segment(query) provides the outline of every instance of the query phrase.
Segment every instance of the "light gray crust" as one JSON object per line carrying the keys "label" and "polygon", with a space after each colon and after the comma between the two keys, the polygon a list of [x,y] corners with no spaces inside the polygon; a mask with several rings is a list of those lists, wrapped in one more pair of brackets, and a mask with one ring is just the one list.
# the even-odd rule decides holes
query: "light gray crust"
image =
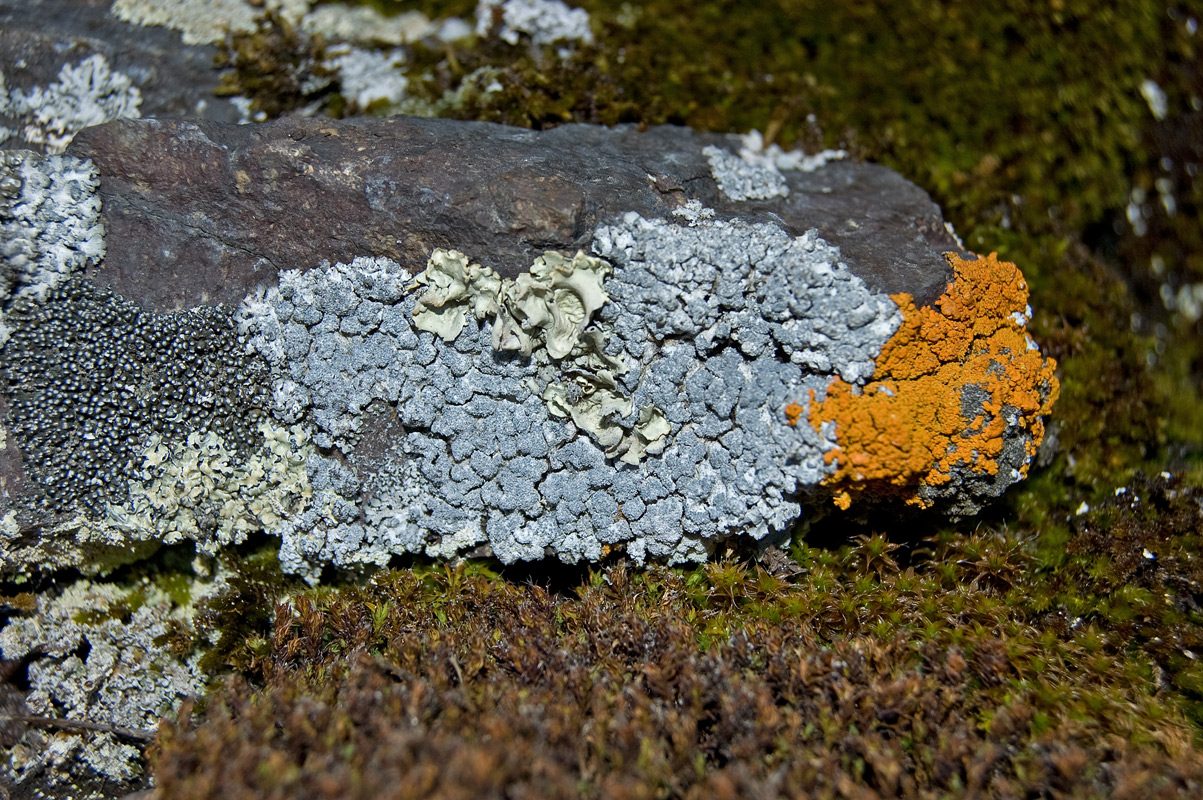
{"label": "light gray crust", "polygon": [[14,130],[0,125],[0,144],[12,136],[25,145],[32,145],[52,153],[61,153],[80,129],[121,117],[138,117],[141,94],[126,75],[112,69],[103,54],[96,53],[74,64],[68,62],[63,64],[57,75],[57,80],[45,87],[35,86],[26,93],[16,88],[7,91],[4,73],[0,70],[0,117],[14,120],[19,128]]}
{"label": "light gray crust", "polygon": [[773,162],[767,158],[754,162],[716,146],[711,145],[704,148],[702,152],[707,158],[711,171],[720,191],[729,199],[735,201],[764,200],[789,196],[789,189],[785,177]]}
{"label": "light gray crust", "polygon": [[[191,607],[177,607],[169,596],[151,584],[128,588],[84,580],[68,586],[59,596],[39,595],[35,613],[11,618],[0,632],[0,658],[16,662],[31,657],[28,669],[29,692],[24,697],[23,714],[91,723],[153,734],[161,717],[174,711],[184,699],[204,693],[204,678],[198,666],[199,652],[181,659],[161,642],[191,621]],[[90,798],[120,796],[141,777],[143,752],[128,738],[108,732],[72,733],[7,723],[7,730],[20,738],[0,750],[2,770],[14,783],[15,796],[46,796],[20,793],[30,786],[54,787],[56,797]]]}
{"label": "light gray crust", "polygon": [[[570,380],[578,366],[552,360],[540,349],[528,357],[492,349],[491,323],[471,317],[452,343],[416,328],[412,320],[418,292],[406,291],[411,275],[387,258],[364,258],[305,273],[284,272],[278,288],[247,299],[238,312],[243,334],[273,366],[273,412],[282,422],[309,421],[315,444],[348,457],[310,456],[310,476],[315,498],[306,513],[283,524],[281,558],[285,568],[314,579],[323,564],[345,567],[384,563],[393,555],[414,551],[447,556],[485,542],[503,563],[554,556],[568,562],[599,559],[608,546],[622,546],[636,560],[700,561],[721,538],[745,533],[757,539],[787,528],[800,512],[796,497],[832,472],[822,455],[833,446],[807,425],[787,426],[783,409],[791,402],[806,403],[811,388],[821,394],[834,375],[858,382],[872,374],[872,360],[900,322],[899,310],[886,296],[873,293],[839,261],[839,252],[812,234],[793,238],[775,225],[697,220],[691,227],[628,215],[596,230],[594,252],[615,265],[603,288],[610,296],[595,325],[609,357],[623,359],[618,388],[632,400],[630,415],[611,420],[629,431],[647,406],[662,410],[671,428],[664,450],[631,465],[608,457],[591,434],[551,414],[541,395],[548,385]],[[384,407],[399,425],[394,447],[374,474],[358,475],[356,447],[367,411]]]}
{"label": "light gray crust", "polygon": [[[100,220],[101,202],[95,193],[100,181],[91,162],[61,155],[45,156],[22,150],[0,151],[0,300],[6,307],[11,297],[32,295],[40,298],[64,281],[69,275],[101,260],[105,254],[104,230]],[[6,336],[0,335],[0,346]]]}

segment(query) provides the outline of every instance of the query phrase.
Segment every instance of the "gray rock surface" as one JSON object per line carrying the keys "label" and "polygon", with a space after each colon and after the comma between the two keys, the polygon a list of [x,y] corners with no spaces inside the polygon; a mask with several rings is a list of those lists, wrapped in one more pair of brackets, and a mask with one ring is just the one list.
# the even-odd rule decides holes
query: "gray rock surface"
{"label": "gray rock surface", "polygon": [[960,250],[934,203],[917,187],[884,167],[837,160],[814,172],[787,171],[789,195],[765,200],[735,201],[722,195],[703,149],[713,145],[738,153],[741,139],[665,126],[641,132],[632,126],[610,129],[575,124],[537,133],[490,124],[416,118],[334,121],[296,118],[250,127],[185,120],[122,120],[78,135],[70,154],[93,161],[102,176],[100,190],[111,257],[89,275],[102,285],[166,311],[207,303],[234,303],[282,269],[307,269],[319,261],[348,262],[361,255],[387,256],[412,272],[420,272],[434,247],[457,248],[504,275],[514,275],[549,248],[570,252],[587,247],[597,226],[626,211],[661,220],[694,199],[723,217],[773,223],[795,237],[815,228],[821,238],[840,247],[843,261],[876,292],[909,292],[922,304],[936,299],[952,276],[941,253]]}

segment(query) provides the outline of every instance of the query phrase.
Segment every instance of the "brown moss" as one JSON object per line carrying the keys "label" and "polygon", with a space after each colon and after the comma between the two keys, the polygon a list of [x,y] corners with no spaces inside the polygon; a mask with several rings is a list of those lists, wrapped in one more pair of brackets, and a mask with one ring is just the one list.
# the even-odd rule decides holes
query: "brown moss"
{"label": "brown moss", "polygon": [[[972,261],[948,254],[955,277],[935,306],[916,308],[909,294],[894,295],[904,321],[877,358],[874,379],[862,388],[838,379],[831,384],[823,400],[816,400],[812,390],[810,422],[818,432],[832,422],[839,447],[826,453],[827,462],[839,465],[827,482],[856,492],[882,484],[910,488],[948,483],[955,468],[963,466],[980,473],[995,474],[1007,427],[1007,409],[1015,409],[1030,435],[1029,455],[1033,455],[1043,436],[1043,416],[1049,413],[1059,391],[1054,362],[1031,348],[1022,323],[1013,316],[1026,314],[1028,289],[1016,265],[999,261],[995,254]],[[962,398],[967,387],[975,387],[989,396],[978,413],[967,419]],[[910,500],[922,504],[917,493]]]}
{"label": "brown moss", "polygon": [[791,797],[1074,796],[1174,796],[1203,781],[1203,765],[1183,718],[1146,691],[1143,677],[1080,631],[1032,628],[1007,600],[1006,578],[1023,575],[1016,552],[985,536],[938,545],[942,564],[965,563],[963,576],[900,568],[885,537],[867,537],[842,554],[799,553],[809,573],[797,581],[733,562],[714,563],[688,576],[657,568],[634,576],[620,566],[594,576],[575,598],[454,570],[422,576],[410,572],[384,573],[363,589],[308,595],[278,609],[269,677],[261,688],[233,679],[198,719],[164,725],[152,761],[160,798],[327,797]]}

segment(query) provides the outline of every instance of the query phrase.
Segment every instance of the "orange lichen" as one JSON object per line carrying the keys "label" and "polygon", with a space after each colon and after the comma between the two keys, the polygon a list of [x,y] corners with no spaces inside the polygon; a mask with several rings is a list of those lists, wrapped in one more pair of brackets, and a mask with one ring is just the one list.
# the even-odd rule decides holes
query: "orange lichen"
{"label": "orange lichen", "polygon": [[[861,388],[838,379],[832,382],[821,400],[811,391],[809,420],[817,431],[833,422],[837,447],[826,454],[827,462],[838,466],[827,482],[855,492],[869,486],[903,487],[910,492],[923,485],[946,484],[957,466],[982,474],[996,474],[1010,410],[1018,414],[1017,424],[1029,431],[1028,455],[1033,455],[1043,436],[1041,416],[1048,413],[1058,394],[1054,362],[1032,347],[1023,327],[1028,291],[1019,269],[994,255],[970,261],[947,253],[955,277],[935,305],[917,309],[910,294],[893,295],[904,319],[877,359],[873,380]],[[910,494],[908,502],[927,505],[918,494]]]}
{"label": "orange lichen", "polygon": [[786,406],[784,411],[786,419],[786,423],[791,426],[795,426],[806,410],[802,405],[795,403],[791,403]]}

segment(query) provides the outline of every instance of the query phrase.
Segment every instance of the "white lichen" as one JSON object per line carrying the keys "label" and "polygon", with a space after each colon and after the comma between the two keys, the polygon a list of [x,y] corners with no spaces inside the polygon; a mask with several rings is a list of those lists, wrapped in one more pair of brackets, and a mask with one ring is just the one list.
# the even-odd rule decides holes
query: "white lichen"
{"label": "white lichen", "polygon": [[765,146],[763,136],[759,131],[753,130],[741,137],[740,157],[751,164],[771,164],[778,170],[787,171],[813,172],[830,162],[847,158],[848,154],[845,150],[825,150],[809,155],[800,150],[785,151],[775,143]]}
{"label": "white lichen", "polygon": [[477,35],[484,37],[494,32],[507,43],[516,45],[524,35],[537,45],[550,44],[558,42],[578,42],[591,44],[593,40],[588,13],[584,9],[573,8],[558,0],[481,0],[476,9]]}
{"label": "white lichen", "polygon": [[258,19],[266,9],[277,12],[290,24],[296,25],[309,8],[310,0],[270,0],[254,3],[243,0],[116,0],[110,12],[117,18],[135,25],[167,27],[181,32],[183,43],[189,45],[208,44],[220,41],[230,32],[248,33],[255,30]]}
{"label": "white lichen", "polygon": [[[172,596],[147,580],[130,587],[84,581],[71,584],[56,597],[49,593],[38,595],[36,613],[10,617],[0,634],[0,658],[17,661],[37,651],[28,668],[29,691],[24,698],[26,714],[93,723],[153,734],[161,717],[173,713],[184,699],[204,693],[204,678],[197,664],[199,652],[181,658],[161,641],[191,624],[194,603],[222,584],[193,582],[183,598],[178,591]],[[121,782],[137,778],[143,769],[141,750],[114,733],[53,731],[31,726],[24,729],[15,744],[1,751],[7,776],[20,788],[27,780],[62,792],[61,796],[84,797],[103,796],[79,792],[76,781],[93,783],[96,777]]]}
{"label": "white lichen", "polygon": [[441,36],[445,27],[442,22],[433,22],[421,11],[409,10],[386,16],[374,7],[366,5],[349,5],[342,3],[323,3],[314,8],[301,19],[299,27],[307,33],[324,36],[327,41],[346,42],[376,45],[381,44],[397,46],[419,41],[430,36]]}
{"label": "white lichen", "polygon": [[[104,229],[100,220],[101,202],[96,194],[99,178],[92,162],[61,155],[44,156],[28,151],[0,152],[0,259],[11,272],[13,285],[0,287],[0,304],[12,297],[32,297],[40,301],[73,273],[101,260],[105,252]],[[0,344],[8,338],[8,325],[0,318]]]}
{"label": "white lichen", "polygon": [[404,72],[406,60],[405,52],[399,48],[386,51],[365,50],[345,45],[329,48],[325,65],[338,73],[341,94],[361,110],[371,107],[382,108],[386,111],[402,102],[406,96],[409,81]]}
{"label": "white lichen", "polygon": [[[19,127],[17,135],[26,143],[52,153],[61,153],[81,129],[123,117],[138,117],[141,100],[140,91],[132,83],[129,77],[112,69],[103,55],[95,54],[76,64],[65,63],[59,71],[57,81],[45,87],[36,86],[26,91],[13,88],[6,93],[0,91],[0,115],[17,119]],[[0,90],[5,84],[0,73]]]}

